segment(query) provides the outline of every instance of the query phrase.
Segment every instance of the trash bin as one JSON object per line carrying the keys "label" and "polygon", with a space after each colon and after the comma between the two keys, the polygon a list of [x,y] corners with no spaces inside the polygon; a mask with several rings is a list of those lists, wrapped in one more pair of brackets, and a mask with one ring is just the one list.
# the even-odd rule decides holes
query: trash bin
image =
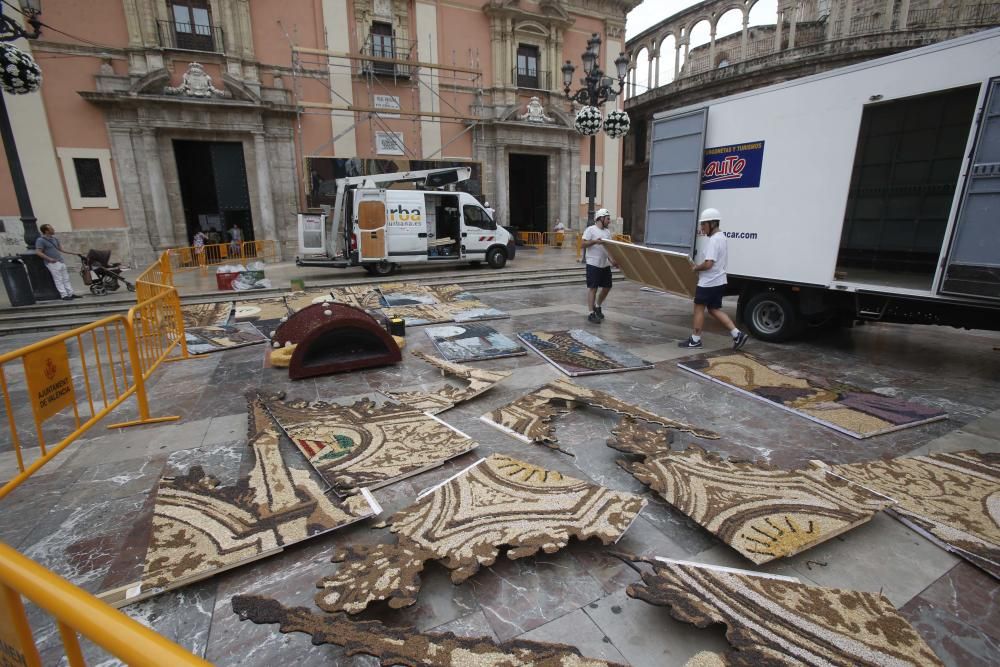
{"label": "trash bin", "polygon": [[11,256],[0,258],[0,272],[8,298],[12,306],[19,306],[32,305],[36,303],[27,269],[24,263],[20,258]]}
{"label": "trash bin", "polygon": [[34,253],[26,253],[18,255],[27,270],[35,300],[38,301],[57,300],[61,298],[51,273],[46,267],[44,261]]}

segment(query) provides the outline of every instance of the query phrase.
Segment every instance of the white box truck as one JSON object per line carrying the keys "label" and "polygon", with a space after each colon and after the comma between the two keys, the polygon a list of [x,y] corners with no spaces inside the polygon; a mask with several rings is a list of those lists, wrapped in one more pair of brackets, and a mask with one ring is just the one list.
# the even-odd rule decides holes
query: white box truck
{"label": "white box truck", "polygon": [[739,295],[739,315],[755,337],[776,341],[790,338],[811,324],[865,320],[945,325],[1000,330],[1000,30],[994,29],[856,65],[656,115],[652,125],[645,244],[696,255],[697,211],[709,207],[719,209],[729,248],[729,293]]}
{"label": "white box truck", "polygon": [[[438,189],[470,179],[471,171],[467,166],[338,179],[335,205],[328,215],[298,215],[298,255],[295,262],[301,266],[328,266],[342,268],[360,265],[373,275],[389,275],[401,266],[417,263],[485,262],[493,268],[502,268],[515,254],[514,239],[508,231],[497,223],[471,194]],[[419,189],[391,189],[406,184]]]}

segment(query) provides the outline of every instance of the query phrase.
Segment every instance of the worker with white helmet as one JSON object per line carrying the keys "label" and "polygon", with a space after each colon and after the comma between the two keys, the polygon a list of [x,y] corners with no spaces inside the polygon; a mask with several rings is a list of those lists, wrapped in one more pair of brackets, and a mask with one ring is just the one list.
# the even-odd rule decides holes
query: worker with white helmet
{"label": "worker with white helmet", "polygon": [[595,214],[595,222],[584,231],[581,242],[586,266],[586,282],[588,290],[588,307],[590,311],[588,321],[599,325],[604,318],[602,310],[602,305],[612,286],[611,260],[602,244],[612,236],[609,228],[611,215],[607,208],[601,208]]}
{"label": "worker with white helmet", "polygon": [[704,246],[704,260],[691,268],[698,274],[698,279],[694,301],[693,332],[687,340],[677,345],[682,348],[699,348],[703,346],[701,335],[705,317],[705,310],[730,331],[733,341],[733,349],[738,350],[746,344],[749,336],[737,328],[733,322],[722,310],[722,300],[725,295],[727,280],[726,274],[728,254],[726,236],[719,230],[721,215],[717,209],[705,208],[699,217],[699,232],[708,238]]}

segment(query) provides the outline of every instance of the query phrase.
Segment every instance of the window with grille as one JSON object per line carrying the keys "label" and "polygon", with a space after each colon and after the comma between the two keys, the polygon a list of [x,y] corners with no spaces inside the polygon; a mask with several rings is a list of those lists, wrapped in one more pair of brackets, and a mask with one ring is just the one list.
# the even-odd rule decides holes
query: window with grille
{"label": "window with grille", "polygon": [[534,88],[539,88],[539,49],[535,46],[521,44],[518,46],[517,55],[517,83],[518,87]]}
{"label": "window with grille", "polygon": [[86,198],[102,198],[106,197],[106,192],[101,167],[100,160],[96,158],[73,158],[73,165],[76,175],[80,196]]}
{"label": "window with grille", "polygon": [[175,39],[175,46],[182,49],[201,50],[213,50],[213,35],[210,9],[207,0],[171,0],[170,5],[173,22],[173,28]]}

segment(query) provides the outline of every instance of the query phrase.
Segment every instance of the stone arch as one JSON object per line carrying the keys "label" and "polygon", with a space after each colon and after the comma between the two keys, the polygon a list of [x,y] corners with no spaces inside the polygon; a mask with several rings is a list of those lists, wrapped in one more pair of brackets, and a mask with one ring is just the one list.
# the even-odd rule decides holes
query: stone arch
{"label": "stone arch", "polygon": [[675,79],[675,66],[677,55],[677,39],[674,34],[670,33],[663,37],[658,47],[659,55],[657,62],[657,68],[656,81],[657,85],[665,85],[671,82]]}
{"label": "stone arch", "polygon": [[731,6],[718,15],[714,24],[714,30],[716,41],[722,38],[737,33],[741,33],[745,14],[745,10],[741,7],[735,6]]}
{"label": "stone arch", "polygon": [[634,95],[641,95],[652,87],[649,77],[650,67],[650,49],[644,44],[637,53],[635,59],[635,64]]}
{"label": "stone arch", "polygon": [[550,30],[545,26],[534,21],[523,21],[515,24],[514,29],[515,32],[544,37],[550,37]]}
{"label": "stone arch", "polygon": [[777,23],[778,9],[778,0],[756,0],[749,5],[748,16],[748,26],[758,26],[773,25]]}

